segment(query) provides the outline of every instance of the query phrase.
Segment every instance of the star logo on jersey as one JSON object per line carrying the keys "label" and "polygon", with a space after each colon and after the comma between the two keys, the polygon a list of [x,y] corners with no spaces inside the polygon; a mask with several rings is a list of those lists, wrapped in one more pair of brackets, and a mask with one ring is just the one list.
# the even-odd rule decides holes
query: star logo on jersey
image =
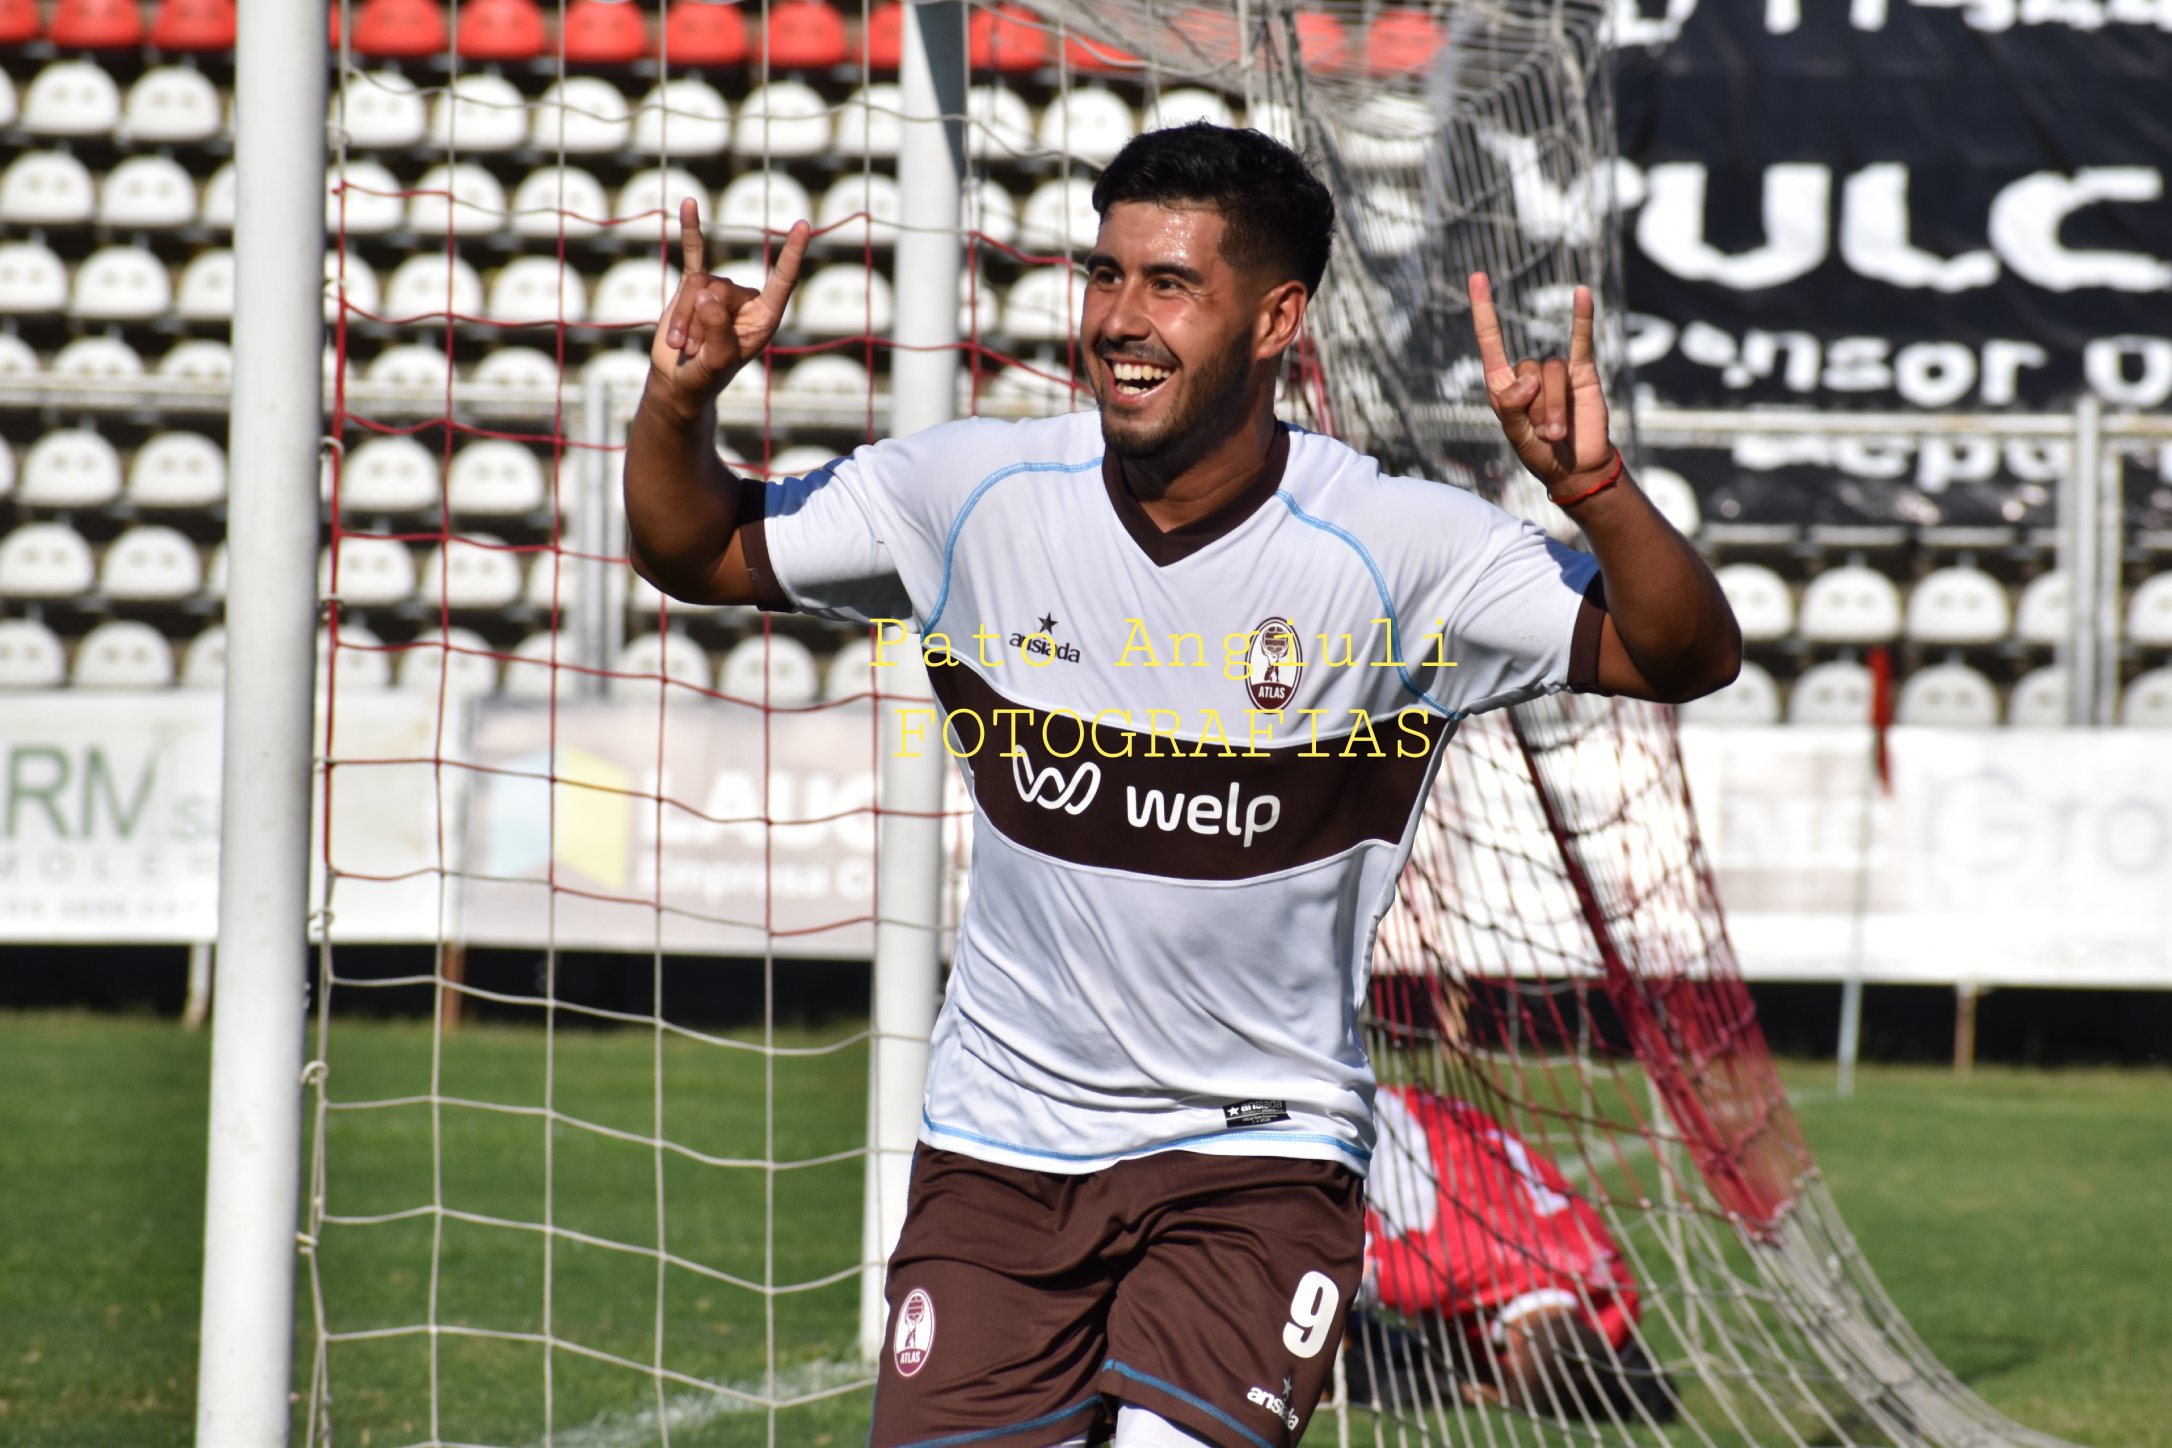
{"label": "star logo on jersey", "polygon": [[1295,694],[1297,681],[1304,665],[1301,644],[1294,626],[1285,618],[1277,616],[1265,619],[1252,630],[1246,656],[1245,686],[1255,708],[1264,712],[1277,712],[1285,708]]}
{"label": "star logo on jersey", "polygon": [[1059,622],[1052,613],[1044,613],[1032,631],[1013,633],[1008,640],[1009,645],[1025,654],[1030,665],[1043,666],[1052,661],[1075,663],[1080,661],[1081,653],[1075,645],[1067,642],[1059,643],[1052,636]]}

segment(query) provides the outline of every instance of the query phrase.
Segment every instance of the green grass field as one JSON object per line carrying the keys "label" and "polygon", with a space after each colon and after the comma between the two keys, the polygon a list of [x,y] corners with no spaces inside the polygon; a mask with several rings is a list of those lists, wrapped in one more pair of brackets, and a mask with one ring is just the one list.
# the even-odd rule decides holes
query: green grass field
{"label": "green grass field", "polygon": [[[661,1290],[665,1366],[688,1377],[760,1392],[773,1365],[782,1392],[811,1400],[780,1414],[775,1442],[816,1447],[864,1442],[866,1394],[847,1388],[858,1288],[852,1279],[771,1295],[760,1289],[841,1273],[857,1256],[861,1192],[856,1158],[769,1172],[747,1160],[805,1161],[852,1149],[862,1130],[865,1054],[851,1025],[784,1041],[804,1054],[779,1057],[667,1041],[661,1103],[652,1085],[657,1047],[646,1034],[562,1033],[552,1054],[537,1030],[467,1029],[434,1061],[423,1025],[341,1022],[334,1031],[329,1092],[339,1102],[391,1101],[436,1094],[558,1112],[570,1120],[547,1138],[538,1115],[414,1103],[332,1113],[327,1205],[335,1215],[386,1220],[325,1228],[317,1260],[334,1332],[387,1334],[333,1345],[336,1442],[373,1448],[427,1439],[540,1444],[548,1418],[558,1443],[590,1448],[647,1440],[660,1406],[646,1376],[609,1360],[653,1361]],[[1801,1117],[1846,1218],[1894,1298],[1942,1360],[2000,1410],[2082,1444],[2172,1447],[2172,1256],[2162,1246],[2172,1211],[2172,1073],[1982,1071],[1966,1082],[1929,1070],[1870,1069],[1851,1102],[1811,1093]],[[0,1015],[0,1444],[133,1448],[186,1443],[191,1437],[208,1043],[160,1021],[76,1015]],[[674,1445],[768,1443],[768,1415],[684,1391],[663,1401]],[[541,1222],[546,1204],[561,1230],[653,1250],[659,1231],[673,1261],[561,1237],[546,1271]],[[544,1349],[521,1338],[544,1330],[548,1279],[552,1328],[590,1351],[552,1356],[546,1411]],[[435,1358],[440,1416],[428,1419],[429,1339],[408,1330],[430,1319],[432,1298],[444,1335]],[[297,1370],[306,1375],[314,1352],[305,1276]],[[699,1156],[660,1155],[645,1143],[661,1110],[664,1136]],[[1825,1086],[1824,1071],[1803,1065],[1787,1072],[1795,1087]],[[780,1228],[771,1254],[760,1230],[766,1195]],[[404,1216],[438,1201],[451,1216]]]}

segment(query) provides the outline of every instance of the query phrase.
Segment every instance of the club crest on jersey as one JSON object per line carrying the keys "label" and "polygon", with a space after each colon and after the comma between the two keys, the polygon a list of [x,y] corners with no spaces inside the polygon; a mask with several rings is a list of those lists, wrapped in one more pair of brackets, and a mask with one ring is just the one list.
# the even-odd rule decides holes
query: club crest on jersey
{"label": "club crest on jersey", "polygon": [[1283,710],[1294,695],[1299,675],[1303,667],[1303,654],[1297,631],[1288,620],[1277,616],[1264,620],[1252,631],[1246,657],[1245,686],[1255,708],[1270,712]]}
{"label": "club crest on jersey", "polygon": [[899,1308],[893,1334],[893,1359],[899,1375],[906,1377],[913,1376],[925,1365],[932,1352],[936,1329],[936,1315],[931,1296],[925,1289],[916,1287],[908,1293]]}

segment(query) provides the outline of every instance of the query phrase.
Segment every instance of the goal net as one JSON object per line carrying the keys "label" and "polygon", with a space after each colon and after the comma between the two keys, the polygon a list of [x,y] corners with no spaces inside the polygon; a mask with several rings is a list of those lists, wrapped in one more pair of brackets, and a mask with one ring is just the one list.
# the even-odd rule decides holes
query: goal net
{"label": "goal net", "polygon": [[[886,870],[879,711],[919,694],[911,669],[872,669],[873,641],[801,619],[678,605],[632,576],[615,493],[652,325],[675,287],[677,202],[701,200],[714,270],[751,279],[802,216],[818,235],[784,332],[720,403],[720,447],[747,473],[792,476],[890,430],[894,387],[928,347],[899,343],[904,13],[898,4],[695,0],[349,0],[340,11],[332,134],[326,662],[319,680],[322,820],[300,1432],[315,1444],[829,1444],[864,1435],[872,1371],[861,1357],[877,1042],[860,1018]],[[1945,1375],[1886,1301],[1826,1197],[1763,1046],[1704,865],[1666,710],[1568,697],[1468,723],[1451,751],[1380,949],[1368,1030],[1393,1120],[1374,1180],[1381,1267],[1313,1441],[2035,1442]],[[1559,351],[1575,283],[1616,315],[1603,9],[1579,0],[1480,0],[1412,6],[1045,0],[966,8],[956,370],[958,411],[1021,417],[1085,405],[1073,332],[1095,171],[1137,130],[1199,117],[1250,123],[1308,147],[1339,198],[1338,255],[1285,388],[1285,415],[1540,517],[1501,459],[1468,337],[1463,276],[1489,270],[1520,351]],[[1562,1336],[1553,1375],[1504,1381],[1504,1334],[1474,1326],[1445,1255],[1490,1263],[1613,1330]],[[1426,1256],[1425,1224],[1481,1222],[1486,1249]],[[1562,1222],[1610,1275],[1559,1273]],[[1476,1151],[1448,1152],[1424,1128],[1450,1106]],[[965,822],[953,790],[936,850],[961,862]]]}

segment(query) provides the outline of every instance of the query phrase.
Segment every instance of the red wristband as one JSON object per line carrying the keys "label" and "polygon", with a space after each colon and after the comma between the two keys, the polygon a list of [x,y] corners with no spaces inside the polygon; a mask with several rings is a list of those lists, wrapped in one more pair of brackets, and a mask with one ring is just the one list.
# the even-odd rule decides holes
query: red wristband
{"label": "red wristband", "polygon": [[1553,499],[1557,505],[1565,510],[1573,509],[1596,495],[1613,487],[1618,483],[1625,466],[1625,460],[1617,446],[1615,450],[1616,458],[1614,466],[1604,480],[1587,490],[1570,499]]}

